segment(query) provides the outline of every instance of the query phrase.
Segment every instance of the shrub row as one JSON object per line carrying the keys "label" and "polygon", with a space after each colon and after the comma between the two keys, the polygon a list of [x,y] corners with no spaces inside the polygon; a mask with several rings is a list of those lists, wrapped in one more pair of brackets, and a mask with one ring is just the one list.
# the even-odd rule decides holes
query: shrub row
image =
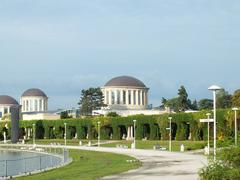
{"label": "shrub row", "polygon": [[[200,123],[198,119],[205,118],[207,111],[202,111],[197,113],[183,113],[156,115],[147,116],[143,115],[139,115],[126,117],[98,117],[79,119],[50,120],[19,121],[21,130],[20,133],[21,138],[25,135],[31,134],[32,124],[36,124],[36,138],[40,139],[47,138],[45,139],[63,138],[64,134],[64,123],[67,123],[67,138],[71,139],[77,136],[78,139],[93,139],[97,138],[98,126],[97,122],[100,121],[101,139],[113,139],[118,140],[122,138],[124,133],[126,135],[128,126],[133,126],[133,120],[136,119],[136,139],[141,139],[146,138],[152,140],[165,140],[169,139],[169,130],[165,129],[169,127],[168,117],[172,115],[172,138],[176,140],[207,140],[207,123]],[[217,121],[218,137],[220,140],[231,137],[233,134],[233,125],[234,115],[231,110],[218,110],[217,115]],[[0,122],[0,139],[4,139],[2,135],[4,131],[7,132],[8,138],[10,137],[11,122]],[[212,135],[212,128],[211,126],[211,137]],[[6,127],[7,123],[8,130]]]}

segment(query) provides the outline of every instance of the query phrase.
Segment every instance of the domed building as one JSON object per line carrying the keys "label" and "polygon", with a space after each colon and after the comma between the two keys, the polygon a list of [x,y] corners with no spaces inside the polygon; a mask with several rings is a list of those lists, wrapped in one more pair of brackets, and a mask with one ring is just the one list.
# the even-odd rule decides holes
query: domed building
{"label": "domed building", "polygon": [[22,112],[40,112],[47,111],[48,109],[48,98],[46,94],[41,90],[36,88],[32,88],[25,91],[22,95],[20,101],[21,106],[22,104]]}
{"label": "domed building", "polygon": [[112,79],[108,81],[102,89],[104,96],[104,103],[111,109],[132,110],[142,110],[147,108],[148,102],[148,92],[149,88],[147,88],[143,82],[133,77],[129,76],[120,76]]}
{"label": "domed building", "polygon": [[150,115],[166,113],[166,111],[164,111],[153,109],[149,109],[148,106],[148,101],[149,89],[143,82],[138,79],[134,77],[128,76],[121,76],[110,79],[102,88],[102,90],[104,97],[104,102],[107,106],[108,107],[103,107],[99,110],[95,110],[93,111],[93,115],[106,115],[111,112],[116,112],[118,115],[123,116],[135,115],[139,114]]}
{"label": "domed building", "polygon": [[14,106],[18,107],[19,105],[19,103],[13,98],[9,96],[5,95],[0,95],[0,120],[1,120],[8,115],[10,115],[10,108]]}

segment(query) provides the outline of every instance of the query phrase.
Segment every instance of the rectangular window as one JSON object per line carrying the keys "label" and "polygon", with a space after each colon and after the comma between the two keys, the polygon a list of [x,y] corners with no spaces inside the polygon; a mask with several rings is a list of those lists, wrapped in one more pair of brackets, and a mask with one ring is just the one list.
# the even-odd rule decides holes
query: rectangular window
{"label": "rectangular window", "polygon": [[26,104],[26,109],[25,107],[26,111],[29,111],[29,101],[27,99]]}
{"label": "rectangular window", "polygon": [[140,92],[142,91],[138,91],[138,105],[142,105],[141,104],[140,100],[141,102],[141,96]]}
{"label": "rectangular window", "polygon": [[145,97],[144,99],[145,95],[145,92],[142,92],[142,104],[145,105]]}
{"label": "rectangular window", "polygon": [[38,111],[38,102],[39,101],[35,100],[35,111]]}
{"label": "rectangular window", "polygon": [[42,111],[42,100],[39,100],[40,105],[39,109],[40,107],[40,111]]}
{"label": "rectangular window", "polygon": [[121,91],[117,90],[117,104],[120,104],[120,92]]}
{"label": "rectangular window", "polygon": [[136,105],[136,91],[134,89],[133,94],[134,101],[133,99],[134,103],[133,101],[134,105]]}
{"label": "rectangular window", "polygon": [[132,91],[128,90],[128,104],[131,104],[131,92]]}
{"label": "rectangular window", "polygon": [[8,108],[4,108],[4,114],[8,114]]}
{"label": "rectangular window", "polygon": [[34,101],[30,100],[30,111],[33,111],[33,102]]}
{"label": "rectangular window", "polygon": [[106,92],[106,98],[105,96],[106,100],[106,103],[109,104],[109,91]]}
{"label": "rectangular window", "polygon": [[126,104],[126,91],[123,91],[123,104]]}
{"label": "rectangular window", "polygon": [[113,90],[111,93],[112,100],[111,98],[111,104],[115,104],[115,94]]}

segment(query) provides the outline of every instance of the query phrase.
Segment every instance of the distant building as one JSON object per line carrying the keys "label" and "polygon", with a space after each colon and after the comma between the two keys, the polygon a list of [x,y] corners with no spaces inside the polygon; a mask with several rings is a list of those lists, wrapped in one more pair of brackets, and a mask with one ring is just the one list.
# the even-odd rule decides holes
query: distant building
{"label": "distant building", "polygon": [[22,112],[40,112],[47,111],[48,109],[48,98],[47,96],[42,90],[38,89],[27,89],[22,95],[20,101],[21,106],[22,104]]}
{"label": "distant building", "polygon": [[123,116],[142,114],[148,115],[159,114],[165,113],[165,111],[156,110],[152,109],[147,109],[148,107],[148,94],[149,88],[147,88],[143,82],[133,77],[129,76],[120,76],[112,79],[108,81],[102,89],[102,91],[104,95],[104,102],[107,106],[108,107],[104,107],[100,110],[95,110],[93,111],[93,115],[105,115],[109,113],[110,112],[115,112],[120,115]]}
{"label": "distant building", "polygon": [[48,111],[48,98],[46,94],[41,90],[36,88],[32,88],[25,91],[22,95],[20,99],[20,103],[22,106],[22,119],[25,120],[42,120],[46,119],[49,120],[53,120],[60,119],[60,115],[56,114],[58,113]]}
{"label": "distant building", "polygon": [[19,106],[19,103],[13,98],[9,96],[5,95],[0,95],[0,120],[10,120],[10,108],[14,106]]}

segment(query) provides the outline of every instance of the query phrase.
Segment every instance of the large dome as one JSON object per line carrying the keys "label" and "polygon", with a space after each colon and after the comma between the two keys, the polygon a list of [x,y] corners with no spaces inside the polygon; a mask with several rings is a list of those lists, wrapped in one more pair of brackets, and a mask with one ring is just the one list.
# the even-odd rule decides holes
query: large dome
{"label": "large dome", "polygon": [[29,89],[25,91],[22,95],[22,97],[30,97],[28,96],[35,97],[33,96],[38,97],[47,97],[47,96],[42,90],[35,88],[31,88],[33,89]]}
{"label": "large dome", "polygon": [[105,84],[105,87],[112,86],[110,87],[115,86],[120,87],[118,86],[129,87],[127,86],[132,87],[137,87],[146,88],[145,84],[141,81],[133,77],[129,76],[118,76],[120,77],[116,77],[112,79]]}
{"label": "large dome", "polygon": [[18,105],[18,102],[13,98],[9,96],[5,95],[0,95],[0,105]]}

